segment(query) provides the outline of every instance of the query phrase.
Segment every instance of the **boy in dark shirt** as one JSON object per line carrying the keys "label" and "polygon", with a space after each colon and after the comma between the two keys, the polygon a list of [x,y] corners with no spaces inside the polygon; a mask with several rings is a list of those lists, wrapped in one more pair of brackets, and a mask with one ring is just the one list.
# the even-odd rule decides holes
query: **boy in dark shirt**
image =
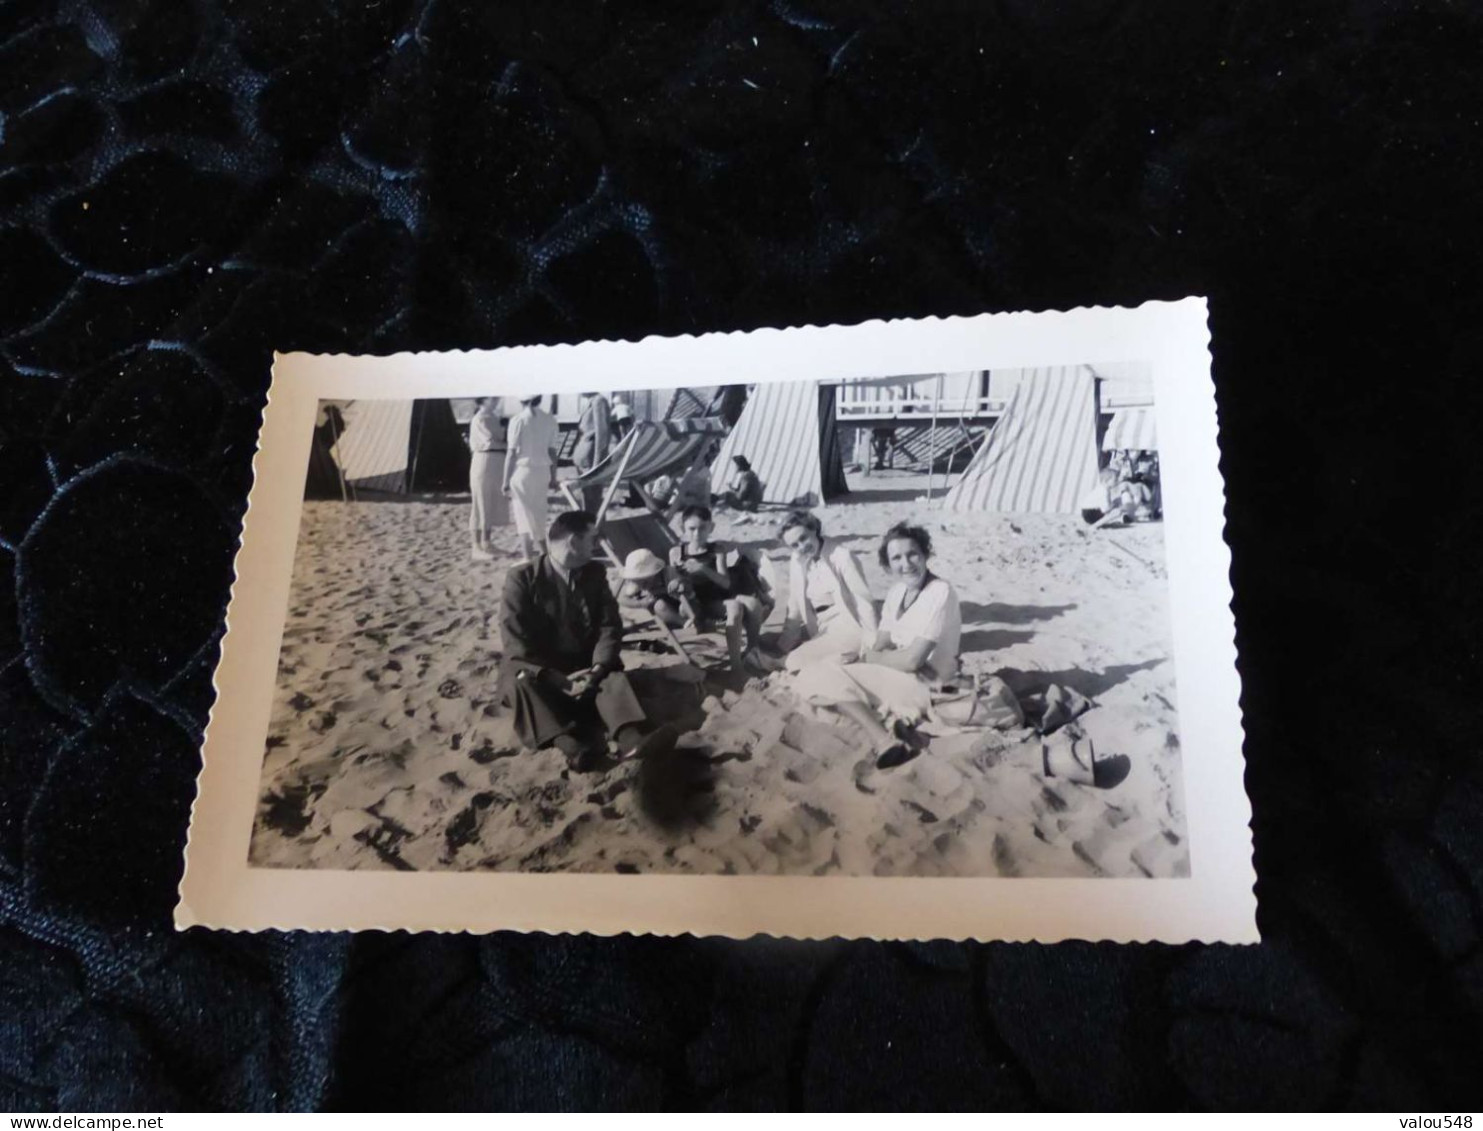
{"label": "boy in dark shirt", "polygon": [[682,542],[670,550],[668,592],[674,604],[656,606],[656,612],[672,622],[696,628],[701,620],[725,622],[729,662],[734,671],[743,669],[743,638],[749,651],[758,647],[761,625],[767,614],[753,573],[739,551],[725,543],[709,541],[713,528],[712,514],[706,506],[694,505],[684,508],[681,524]]}

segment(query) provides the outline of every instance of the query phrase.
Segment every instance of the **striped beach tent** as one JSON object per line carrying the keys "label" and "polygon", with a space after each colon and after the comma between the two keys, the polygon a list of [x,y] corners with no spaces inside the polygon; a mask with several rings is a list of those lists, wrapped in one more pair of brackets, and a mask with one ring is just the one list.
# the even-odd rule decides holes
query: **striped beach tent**
{"label": "striped beach tent", "polygon": [[1102,445],[1103,451],[1124,450],[1139,450],[1152,451],[1158,448],[1155,414],[1151,406],[1121,408],[1114,412],[1107,426]]}
{"label": "striped beach tent", "polygon": [[712,491],[723,493],[735,470],[730,461],[733,456],[745,456],[763,484],[765,502],[793,505],[815,505],[847,493],[836,416],[837,387],[813,382],[771,382],[757,385],[752,391],[738,421],[732,429],[712,467]]}
{"label": "striped beach tent", "polygon": [[413,405],[411,400],[357,400],[341,402],[344,426],[335,446],[334,453],[347,485],[351,490],[362,489],[386,491],[402,491],[405,485]]}
{"label": "striped beach tent", "polygon": [[336,437],[332,453],[344,481],[347,497],[354,497],[358,491],[392,492],[468,490],[469,453],[450,402],[445,399],[401,400],[360,399],[333,402],[341,414],[342,426]]}
{"label": "striped beach tent", "polygon": [[949,510],[1021,513],[1075,513],[1079,500],[1094,483],[1098,474],[1096,377],[1088,366],[1068,366],[1027,370],[997,423],[990,430],[957,484],[949,492],[945,502]]}

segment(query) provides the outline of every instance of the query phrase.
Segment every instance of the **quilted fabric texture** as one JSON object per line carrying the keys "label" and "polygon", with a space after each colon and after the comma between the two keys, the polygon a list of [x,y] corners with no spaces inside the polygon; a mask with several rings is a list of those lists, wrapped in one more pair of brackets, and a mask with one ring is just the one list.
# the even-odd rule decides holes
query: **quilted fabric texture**
{"label": "quilted fabric texture", "polygon": [[[1438,2],[1191,5],[1173,0],[600,3],[6,0],[0,7],[0,1022],[0,1106],[14,1109],[444,1107],[1477,1107],[1483,1048],[1483,789],[1480,672],[1478,206],[1483,147],[1483,15]],[[1258,947],[919,945],[520,937],[175,935],[169,921],[271,349],[382,353],[1136,301],[1210,295],[1264,943]]]}

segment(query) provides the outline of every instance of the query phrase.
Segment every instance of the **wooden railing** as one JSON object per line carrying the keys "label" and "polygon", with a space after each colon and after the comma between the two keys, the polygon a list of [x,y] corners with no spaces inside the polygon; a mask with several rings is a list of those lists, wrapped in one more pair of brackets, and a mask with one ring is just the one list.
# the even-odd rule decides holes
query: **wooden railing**
{"label": "wooden railing", "polygon": [[935,395],[898,387],[858,386],[842,384],[836,402],[836,415],[839,420],[856,421],[868,419],[929,420],[935,415],[944,418],[967,417],[977,419],[1002,415],[1006,402],[1003,398],[946,396],[939,400]]}

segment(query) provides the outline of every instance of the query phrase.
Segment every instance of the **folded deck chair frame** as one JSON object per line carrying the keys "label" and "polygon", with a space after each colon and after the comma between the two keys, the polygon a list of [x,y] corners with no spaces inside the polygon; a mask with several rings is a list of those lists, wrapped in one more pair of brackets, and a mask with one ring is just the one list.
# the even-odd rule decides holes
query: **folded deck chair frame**
{"label": "folded deck chair frame", "polygon": [[597,465],[562,483],[561,488],[572,506],[581,507],[581,492],[594,487],[605,488],[596,519],[600,528],[618,491],[626,484],[633,487],[648,509],[662,517],[663,513],[644,486],[647,481],[682,468],[688,469],[704,457],[710,445],[726,434],[726,424],[718,417],[694,417],[658,422],[641,422]]}
{"label": "folded deck chair frame", "polygon": [[[635,528],[635,542],[646,545],[667,560],[669,547],[680,541],[666,521],[664,512],[646,488],[645,482],[683,467],[688,471],[698,461],[704,460],[711,443],[725,435],[726,425],[720,418],[701,417],[659,422],[641,422],[600,463],[560,485],[572,507],[581,508],[581,493],[590,487],[605,488],[595,519],[599,541],[615,565],[621,565],[625,557],[613,536],[607,514],[619,490],[631,485],[650,513],[643,517],[645,530],[637,529],[632,519],[617,520]],[[668,624],[654,616],[656,625],[679,655],[688,662],[690,655]]]}

